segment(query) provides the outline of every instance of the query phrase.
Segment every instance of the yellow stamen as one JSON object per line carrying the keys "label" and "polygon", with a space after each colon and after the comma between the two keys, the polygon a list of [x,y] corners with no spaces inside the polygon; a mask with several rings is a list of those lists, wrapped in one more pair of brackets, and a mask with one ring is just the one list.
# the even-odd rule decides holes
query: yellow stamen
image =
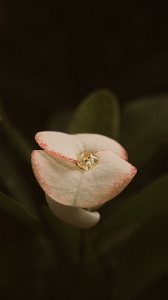
{"label": "yellow stamen", "polygon": [[81,169],[87,171],[85,170],[89,170],[91,169],[97,165],[99,161],[98,157],[92,154],[92,153],[87,152],[83,152],[77,155],[77,160],[78,158],[79,162],[77,162],[78,167]]}

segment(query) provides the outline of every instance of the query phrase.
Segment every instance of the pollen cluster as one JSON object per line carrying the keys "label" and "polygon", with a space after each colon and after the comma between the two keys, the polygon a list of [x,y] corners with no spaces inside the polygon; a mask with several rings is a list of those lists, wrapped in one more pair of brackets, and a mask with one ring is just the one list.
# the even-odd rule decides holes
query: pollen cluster
{"label": "pollen cluster", "polygon": [[81,169],[87,171],[85,170],[89,170],[91,169],[97,165],[99,161],[98,157],[92,154],[92,153],[87,152],[83,152],[77,155],[77,159],[79,160],[77,163],[78,167]]}

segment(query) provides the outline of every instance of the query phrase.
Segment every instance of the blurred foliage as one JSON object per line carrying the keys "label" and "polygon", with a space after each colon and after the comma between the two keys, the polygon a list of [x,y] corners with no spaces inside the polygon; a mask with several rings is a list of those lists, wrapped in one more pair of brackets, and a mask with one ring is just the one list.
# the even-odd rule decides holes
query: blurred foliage
{"label": "blurred foliage", "polygon": [[123,144],[129,154],[129,159],[132,163],[136,165],[138,169],[146,164],[149,160],[153,159],[158,152],[163,153],[164,149],[168,150],[168,134],[167,130],[168,126],[168,94],[164,92],[164,94],[142,97],[134,101],[134,99],[123,108],[122,119],[121,142]]}
{"label": "blurred foliage", "polygon": [[163,276],[167,274],[168,266],[168,241],[167,237],[168,229],[168,209],[163,212],[158,214],[154,217],[146,221],[133,235],[125,244],[120,252],[119,250],[118,256],[119,266],[116,278],[116,299],[133,299],[144,291],[145,288],[154,283]]}
{"label": "blurred foliage", "polygon": [[[168,174],[168,154],[167,147],[168,125],[167,127],[168,98],[166,94],[131,100],[120,112],[120,106],[116,97],[110,90],[104,89],[95,91],[87,96],[74,112],[70,111],[67,115],[67,108],[61,111],[62,126],[72,133],[81,132],[91,132],[103,134],[121,141],[124,146],[128,151],[129,161],[138,167],[138,173],[132,183],[114,200],[99,208],[102,216],[100,223],[90,230],[80,230],[69,226],[58,220],[40,198],[39,188],[30,177],[30,165],[25,149],[30,150],[26,145],[27,139],[23,137],[3,113],[1,113],[0,131],[1,135],[1,146],[0,153],[1,159],[0,182],[1,189],[0,200],[2,246],[0,252],[1,295],[3,299],[27,299],[40,300],[47,299],[90,300],[95,299],[106,300],[134,300],[145,299],[160,300],[159,295],[166,297],[168,290],[164,287],[164,294],[162,288],[168,276]],[[51,130],[62,130],[60,122],[54,120],[56,114],[52,114],[47,123]],[[157,283],[157,293],[149,297],[151,291],[155,289]]]}
{"label": "blurred foliage", "polygon": [[0,101],[0,114],[1,130],[5,136],[9,141],[13,149],[14,147],[23,158],[24,159],[29,163],[30,163],[30,156],[32,149],[27,140],[23,137],[15,126],[9,119],[4,110],[2,103],[1,102],[3,101]]}
{"label": "blurred foliage", "polygon": [[70,134],[79,133],[98,133],[107,136],[116,140],[120,139],[119,138],[120,122],[120,111],[118,102],[115,95],[110,92],[111,91],[105,90],[100,90],[88,96],[77,109],[70,124],[69,132]]}
{"label": "blurred foliage", "polygon": [[38,220],[37,216],[32,214],[29,210],[27,210],[26,206],[24,206],[20,204],[16,201],[12,199],[4,194],[0,192],[0,208],[5,212],[6,212],[17,219],[19,222],[23,224],[27,227],[35,230],[39,220]]}

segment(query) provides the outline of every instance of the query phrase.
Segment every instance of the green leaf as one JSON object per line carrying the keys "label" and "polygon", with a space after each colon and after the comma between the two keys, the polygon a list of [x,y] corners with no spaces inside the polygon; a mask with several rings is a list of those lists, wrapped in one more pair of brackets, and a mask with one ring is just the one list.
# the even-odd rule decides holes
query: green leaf
{"label": "green leaf", "polygon": [[168,140],[168,100],[168,95],[166,94],[161,95],[146,97],[133,100],[125,106],[122,113],[121,132],[121,143],[126,149],[128,153],[129,157],[129,161],[138,168],[146,164],[146,162],[156,155],[160,149],[164,148]]}
{"label": "green leaf", "polygon": [[166,139],[164,145],[160,145],[160,149],[155,149],[155,153],[153,153],[153,154],[144,165],[138,168],[138,173],[135,177],[128,189],[126,190],[125,191],[124,197],[130,193],[137,193],[137,190],[139,190],[146,186],[153,181],[160,177],[168,171],[168,138],[166,142]]}
{"label": "green leaf", "polygon": [[152,217],[152,216],[161,212],[168,208],[168,203],[167,199],[168,191],[168,173],[160,178],[154,181],[154,182],[144,189],[138,194],[132,198],[120,207],[119,206],[118,210],[113,217],[113,226],[123,226],[123,225],[131,223],[138,220],[142,222],[148,218]]}
{"label": "green leaf", "polygon": [[167,233],[168,223],[168,210],[161,213],[144,223],[128,241],[124,246],[117,256],[118,269],[116,280],[116,296],[115,300],[130,300],[135,299],[136,296],[140,295],[148,288],[154,283],[159,280],[165,275],[168,270],[168,237]]}
{"label": "green leaf", "polygon": [[109,91],[104,89],[105,90],[98,90],[87,96],[79,106],[76,111],[74,115],[70,124],[69,131],[70,134],[79,133],[95,133],[104,135],[117,140],[119,139],[120,119],[120,114],[119,105],[117,99],[115,95]]}
{"label": "green leaf", "polygon": [[32,150],[32,149],[28,142],[27,141],[21,134],[16,127],[9,119],[5,112],[2,104],[0,100],[0,129],[2,129],[2,130],[8,138],[12,145],[29,165],[30,165],[30,158]]}
{"label": "green leaf", "polygon": [[37,230],[39,221],[40,220],[33,215],[20,204],[14,200],[4,194],[0,192],[0,209],[11,215],[14,218],[32,230]]}
{"label": "green leaf", "polygon": [[[21,170],[21,167],[19,165],[18,161],[16,160],[14,155],[5,147],[1,147],[0,152],[0,181],[5,190],[9,192],[10,196],[20,203],[27,209],[31,212],[37,215],[36,200],[32,191],[32,189],[30,189],[30,180],[28,181],[23,174],[23,166]],[[27,170],[25,168],[24,170],[24,174],[25,174]]]}
{"label": "green leaf", "polygon": [[[121,241],[125,240],[145,222],[154,216],[163,212],[168,209],[168,203],[167,199],[168,191],[168,174],[167,174],[156,180],[151,184],[144,189],[138,194],[119,206],[110,218],[106,221],[104,221],[99,229],[98,238],[102,241],[99,247],[103,250],[104,253],[110,251],[111,248],[115,246],[115,239],[118,245]],[[111,239],[111,245],[109,240]],[[107,247],[104,246],[107,245]]]}

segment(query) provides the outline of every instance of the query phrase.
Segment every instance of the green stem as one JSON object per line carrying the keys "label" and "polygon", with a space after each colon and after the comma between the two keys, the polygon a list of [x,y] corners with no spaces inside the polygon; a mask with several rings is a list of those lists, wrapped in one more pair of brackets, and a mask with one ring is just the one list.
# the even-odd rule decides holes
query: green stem
{"label": "green stem", "polygon": [[81,244],[80,248],[81,260],[81,288],[84,294],[86,293],[86,296],[88,300],[93,299],[103,299],[108,299],[108,297],[106,298],[107,294],[107,292],[105,286],[104,275],[100,265],[100,263],[96,254],[90,242],[89,237],[89,232],[87,229],[83,229],[81,235]]}

